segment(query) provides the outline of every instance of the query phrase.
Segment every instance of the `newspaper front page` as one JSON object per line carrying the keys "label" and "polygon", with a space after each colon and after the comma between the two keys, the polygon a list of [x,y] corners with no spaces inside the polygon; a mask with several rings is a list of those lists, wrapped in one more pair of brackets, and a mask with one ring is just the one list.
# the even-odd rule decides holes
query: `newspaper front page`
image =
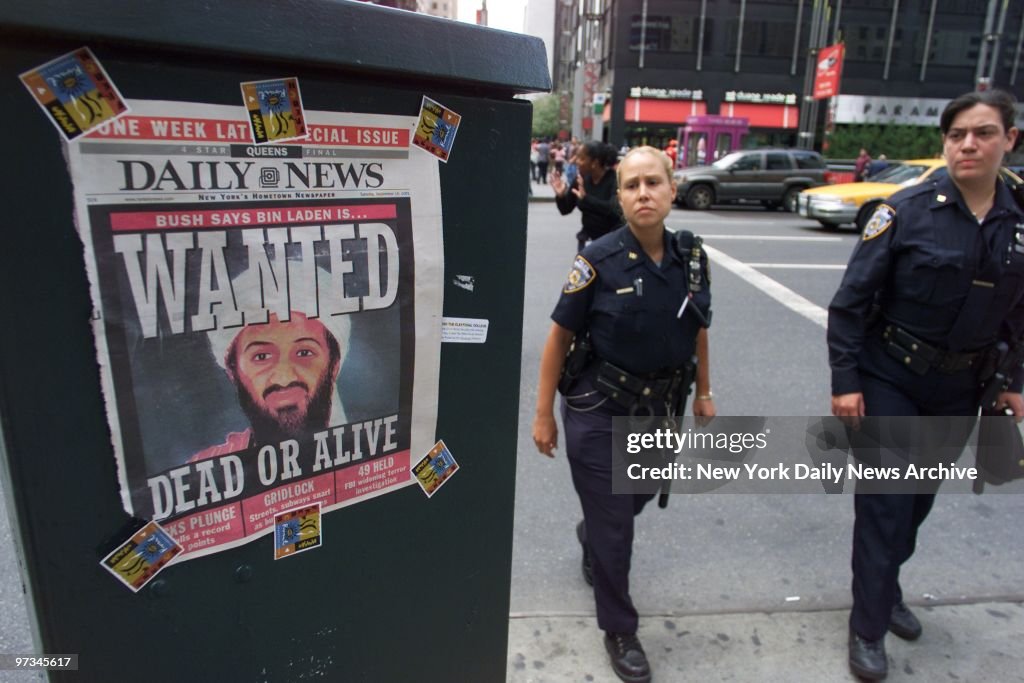
{"label": "newspaper front page", "polygon": [[307,111],[308,137],[300,142],[253,145],[245,108],[180,102],[130,101],[131,113],[68,145],[67,153],[94,307],[93,327],[124,508],[136,517],[157,520],[184,547],[183,559],[230,548],[272,531],[275,513],[318,502],[326,512],[411,485],[410,464],[434,444],[441,328],[443,261],[438,160],[409,147],[415,117]]}

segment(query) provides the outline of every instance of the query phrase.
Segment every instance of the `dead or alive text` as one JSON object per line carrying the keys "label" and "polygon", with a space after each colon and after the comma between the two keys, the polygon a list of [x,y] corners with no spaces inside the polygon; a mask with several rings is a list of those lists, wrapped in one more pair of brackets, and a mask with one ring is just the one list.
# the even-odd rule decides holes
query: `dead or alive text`
{"label": "dead or alive text", "polygon": [[[371,459],[397,450],[396,434],[397,414],[386,417],[344,425],[314,433],[312,445],[315,450],[308,472],[300,463],[300,443],[292,439],[262,446],[256,453],[256,470],[260,485],[268,487]],[[182,514],[198,507],[224,502],[243,495],[246,491],[245,470],[240,454],[228,455],[187,464],[147,479],[153,506],[153,518],[159,520]],[[379,467],[385,468],[389,465],[381,459]],[[378,463],[369,461],[370,470]]]}
{"label": "dead or alive text", "polygon": [[[395,232],[385,223],[345,223],[282,228],[239,230],[250,268],[258,270],[262,308],[239,310],[226,262],[227,232],[218,230],[161,234],[118,234],[113,237],[114,252],[120,254],[144,338],[159,336],[160,302],[166,315],[165,335],[186,333],[186,320],[192,332],[267,322],[272,312],[282,321],[290,319],[291,288],[317,293],[317,312],[322,317],[390,307],[397,295],[399,270],[399,248]],[[317,243],[327,244],[331,278],[318,280],[315,253]],[[345,275],[354,272],[358,258],[361,272],[366,272],[366,295],[356,295],[351,292],[356,283]],[[286,266],[285,247],[298,244],[301,257]],[[186,282],[198,287],[198,297],[187,297]],[[201,253],[197,263],[185,256],[196,249]],[[361,249],[342,244],[357,239],[364,243]],[[195,310],[186,312],[186,302],[195,301]],[[267,247],[273,247],[274,258],[269,256]]]}

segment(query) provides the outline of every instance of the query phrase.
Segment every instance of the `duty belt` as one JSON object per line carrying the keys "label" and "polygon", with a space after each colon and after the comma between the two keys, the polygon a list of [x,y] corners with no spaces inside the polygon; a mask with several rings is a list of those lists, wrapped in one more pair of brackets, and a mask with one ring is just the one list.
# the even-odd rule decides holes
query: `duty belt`
{"label": "duty belt", "polygon": [[660,401],[670,402],[675,398],[680,390],[686,390],[682,386],[686,373],[684,368],[641,376],[630,373],[606,361],[600,361],[598,365],[595,386],[600,392],[624,407],[630,408],[640,404],[644,404]]}
{"label": "duty belt", "polygon": [[894,324],[888,324],[883,328],[882,335],[888,354],[919,375],[923,375],[932,369],[944,374],[951,374],[969,369],[975,366],[984,353],[980,351],[956,353],[937,347],[921,340]]}

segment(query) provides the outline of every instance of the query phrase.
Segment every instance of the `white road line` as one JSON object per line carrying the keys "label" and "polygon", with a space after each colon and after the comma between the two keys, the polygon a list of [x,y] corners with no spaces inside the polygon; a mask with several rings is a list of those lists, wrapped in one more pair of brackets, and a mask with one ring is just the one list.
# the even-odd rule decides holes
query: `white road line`
{"label": "white road line", "polygon": [[695,233],[700,235],[705,240],[724,240],[779,241],[818,242],[842,242],[843,238],[832,236],[793,236],[771,235],[747,235],[725,234],[717,234]]}
{"label": "white road line", "polygon": [[705,244],[704,248],[708,255],[715,263],[745,280],[759,290],[792,310],[824,328],[827,324],[827,311],[746,264],[716,249]]}
{"label": "white road line", "polygon": [[[816,220],[798,217],[788,219],[744,219],[748,222],[760,226],[784,226],[816,230],[824,233],[824,229]],[[737,215],[718,215],[702,214],[684,218],[670,216],[671,220],[678,221],[682,224],[707,223],[722,223],[731,222],[736,223]]]}
{"label": "white road line", "polygon": [[759,269],[801,269],[824,270],[844,270],[847,266],[843,264],[812,264],[790,263],[747,263],[746,265],[752,268]]}

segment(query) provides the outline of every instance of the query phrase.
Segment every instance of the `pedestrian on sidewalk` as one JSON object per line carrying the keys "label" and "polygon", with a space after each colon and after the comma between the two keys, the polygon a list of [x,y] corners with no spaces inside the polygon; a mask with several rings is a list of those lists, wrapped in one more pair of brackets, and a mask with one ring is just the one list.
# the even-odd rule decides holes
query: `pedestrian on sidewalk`
{"label": "pedestrian on sidewalk", "polygon": [[579,252],[552,317],[553,323],[542,354],[533,435],[537,450],[552,458],[559,439],[553,408],[556,386],[562,394],[561,409],[568,461],[584,519],[575,528],[583,553],[582,568],[585,581],[593,586],[598,621],[615,674],[624,681],[641,683],[651,680],[649,662],[637,637],[638,615],[629,593],[629,577],[635,519],[655,493],[613,494],[613,417],[681,415],[695,376],[697,394],[693,406],[694,415],[712,417],[715,413],[709,376],[707,323],[710,317],[710,281],[700,239],[685,231],[674,234],[667,231],[664,222],[671,209],[676,190],[667,156],[651,146],[631,150],[618,166],[618,195],[627,224],[590,243]]}
{"label": "pedestrian on sidewalk", "polygon": [[866,148],[860,148],[858,156],[855,161],[854,178],[854,182],[863,182],[866,177],[866,170],[868,165],[872,160]]}
{"label": "pedestrian on sidewalk", "polygon": [[539,143],[535,137],[531,142],[530,161],[530,177],[532,182],[539,182],[539,153],[538,149]]}
{"label": "pedestrian on sidewalk", "polygon": [[889,167],[889,163],[886,155],[882,153],[875,159],[869,162],[864,170],[865,180],[870,180]]}
{"label": "pedestrian on sidewalk", "polygon": [[590,141],[577,148],[575,157],[577,170],[574,184],[570,186],[559,172],[553,172],[550,184],[555,194],[556,204],[561,215],[567,215],[578,207],[580,211],[582,226],[577,235],[578,245],[577,252],[581,251],[587,243],[609,233],[623,223],[617,199],[614,167],[617,162],[617,153],[610,145],[597,141]]}
{"label": "pedestrian on sidewalk", "polygon": [[[829,306],[828,337],[832,390],[831,413],[855,425],[864,416],[977,416],[984,386],[993,388],[994,407],[1024,417],[1023,372],[1019,361],[1003,367],[1010,384],[994,383],[996,366],[985,361],[1005,343],[1000,358],[1011,358],[1024,333],[1024,221],[1024,212],[998,174],[1002,159],[1018,142],[1014,97],[999,90],[966,93],[950,102],[939,118],[948,177],[899,191],[876,209],[852,255],[840,287]],[[909,641],[919,638],[923,627],[905,603],[899,579],[900,567],[913,555],[918,530],[934,503],[934,493],[867,494],[858,480],[854,501],[855,517],[852,552],[853,602],[849,626],[849,666],[858,677],[876,680],[886,677],[888,665],[884,642],[887,631]],[[868,315],[874,305],[879,315]]]}
{"label": "pedestrian on sidewalk", "polygon": [[551,144],[546,138],[541,140],[536,149],[537,153],[537,183],[544,184],[548,183],[548,172],[550,160]]}

